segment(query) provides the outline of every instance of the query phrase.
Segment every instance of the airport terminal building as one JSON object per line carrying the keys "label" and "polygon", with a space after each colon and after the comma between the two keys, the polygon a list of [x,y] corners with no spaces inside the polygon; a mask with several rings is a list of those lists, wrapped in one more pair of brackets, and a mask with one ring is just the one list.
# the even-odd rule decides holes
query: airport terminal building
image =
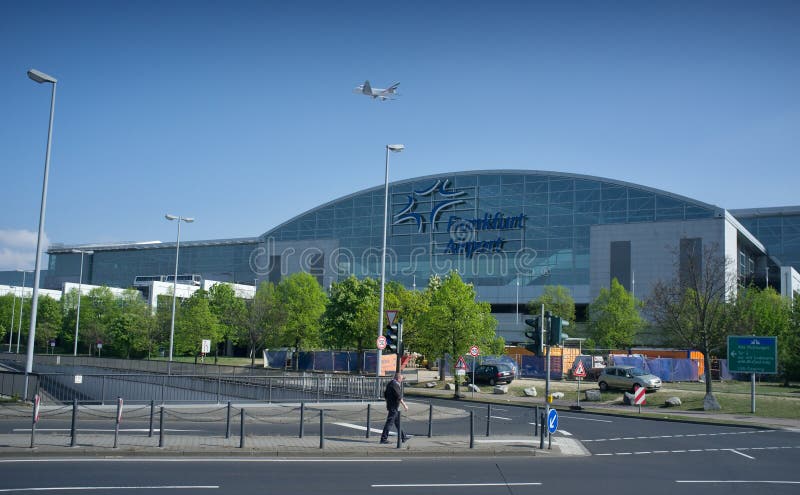
{"label": "airport terminal building", "polygon": [[[770,285],[791,298],[800,288],[800,207],[729,210],[657,189],[606,178],[556,172],[525,170],[489,170],[438,174],[394,182],[389,185],[386,280],[395,280],[410,288],[424,288],[430,276],[457,270],[467,282],[474,283],[479,299],[491,303],[499,323],[498,332],[509,341],[519,341],[524,328],[520,316],[527,302],[540,294],[545,285],[562,285],[570,290],[581,312],[615,277],[640,300],[648,295],[656,281],[674,278],[681,252],[714,246],[728,258],[740,284]],[[310,273],[325,287],[350,275],[379,277],[384,221],[384,185],[351,194],[306,211],[256,237],[180,242],[179,273],[241,284],[272,281],[300,270]],[[83,283],[127,288],[148,277],[161,279],[174,272],[175,242],[151,242],[101,245],[51,245],[45,287],[56,289],[79,278],[80,258],[75,249],[92,250],[84,259]]]}

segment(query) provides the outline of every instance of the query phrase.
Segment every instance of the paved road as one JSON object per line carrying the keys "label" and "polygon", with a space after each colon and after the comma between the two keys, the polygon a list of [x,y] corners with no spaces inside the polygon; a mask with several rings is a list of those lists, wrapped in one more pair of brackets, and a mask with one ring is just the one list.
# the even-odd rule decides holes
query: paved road
{"label": "paved road", "polygon": [[172,493],[201,493],[235,495],[274,493],[314,493],[336,495],[401,495],[457,494],[462,495],[567,493],[571,494],[607,492],[622,495],[659,494],[689,494],[720,495],[734,493],[796,494],[800,485],[800,475],[796,471],[796,461],[773,451],[755,459],[719,452],[689,456],[651,456],[568,458],[386,458],[376,457],[362,458],[290,459],[228,458],[199,460],[183,458],[143,459],[93,459],[89,461],[62,459],[53,460],[32,458],[24,461],[0,460],[0,477],[3,481],[2,493],[131,493],[163,494]]}

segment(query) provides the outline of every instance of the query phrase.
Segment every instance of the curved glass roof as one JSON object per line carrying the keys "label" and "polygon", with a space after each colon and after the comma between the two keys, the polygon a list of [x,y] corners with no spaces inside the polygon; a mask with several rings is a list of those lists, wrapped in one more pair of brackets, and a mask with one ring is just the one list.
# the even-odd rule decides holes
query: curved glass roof
{"label": "curved glass roof", "polygon": [[[387,276],[409,287],[433,274],[443,274],[455,269],[468,281],[482,287],[547,284],[589,285],[590,230],[592,225],[641,222],[680,221],[724,216],[721,208],[664,191],[621,181],[589,176],[545,171],[509,170],[486,170],[431,175],[390,183],[389,221],[387,241]],[[305,241],[320,246],[325,246],[328,266],[336,279],[350,275],[378,277],[380,270],[380,253],[383,235],[384,187],[378,186],[337,199],[301,214],[261,235],[262,241],[289,242]]]}

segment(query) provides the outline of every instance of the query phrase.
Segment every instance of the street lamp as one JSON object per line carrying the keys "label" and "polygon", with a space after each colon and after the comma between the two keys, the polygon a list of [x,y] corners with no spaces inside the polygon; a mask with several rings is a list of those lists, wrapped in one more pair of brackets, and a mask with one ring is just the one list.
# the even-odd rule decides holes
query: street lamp
{"label": "street lamp", "polygon": [[173,283],[173,292],[172,311],[170,333],[168,374],[171,374],[171,363],[173,359],[174,327],[175,323],[176,301],[176,290],[178,270],[180,235],[180,230],[181,222],[191,223],[194,222],[194,218],[171,215],[166,213],[165,218],[170,221],[177,220],[177,229],[176,252],[175,269]]}
{"label": "street lamp", "polygon": [[[382,244],[380,294],[379,314],[378,337],[380,337],[383,333],[384,304],[385,290],[385,273],[387,242],[388,207],[389,171],[389,152],[400,152],[404,150],[404,144],[391,144],[386,146],[385,172],[384,207],[383,238]],[[378,348],[377,353],[376,374],[377,378],[381,376],[381,368],[382,350]]]}
{"label": "street lamp", "polygon": [[51,76],[30,68],[27,73],[28,77],[38,83],[52,83],[51,103],[44,174],[42,192],[34,273],[30,323],[30,328],[28,339],[27,355],[25,373],[25,389],[24,398],[27,399],[28,374],[32,372],[38,302],[38,294],[40,278],[40,266],[42,247],[42,242],[45,220],[47,187],[49,171],[54,113],[57,80]]}
{"label": "street lamp", "polygon": [[77,357],[77,352],[79,329],[80,308],[81,300],[82,277],[84,254],[91,255],[94,253],[90,250],[81,250],[73,249],[71,253],[80,253],[81,257],[79,277],[78,297],[76,315],[76,323],[75,332],[74,347],[74,351],[73,355]]}
{"label": "street lamp", "polygon": [[[21,328],[23,315],[24,303],[24,294],[26,274],[31,270],[19,270],[18,268],[17,272],[22,272],[23,277],[22,280],[22,286],[20,299],[21,299],[20,311],[19,315],[18,334],[16,348],[16,354],[19,354],[19,350],[21,337]],[[11,330],[13,332],[13,326]]]}

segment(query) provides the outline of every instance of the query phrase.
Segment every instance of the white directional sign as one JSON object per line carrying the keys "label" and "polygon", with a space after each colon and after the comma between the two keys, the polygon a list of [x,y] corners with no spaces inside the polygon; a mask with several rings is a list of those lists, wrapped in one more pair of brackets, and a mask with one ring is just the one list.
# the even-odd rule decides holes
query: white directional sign
{"label": "white directional sign", "polygon": [[210,352],[210,348],[211,342],[209,339],[204,339],[202,340],[201,351],[202,353],[207,354]]}

